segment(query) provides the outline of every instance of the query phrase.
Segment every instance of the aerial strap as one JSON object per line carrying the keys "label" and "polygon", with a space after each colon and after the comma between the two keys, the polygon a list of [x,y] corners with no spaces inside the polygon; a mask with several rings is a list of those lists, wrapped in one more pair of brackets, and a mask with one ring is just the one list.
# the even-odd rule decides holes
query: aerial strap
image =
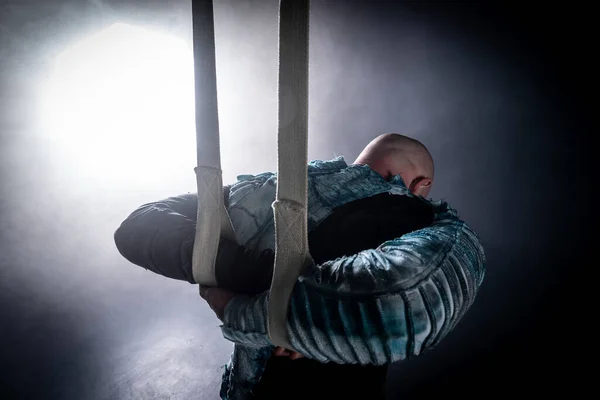
{"label": "aerial strap", "polygon": [[[307,154],[308,132],[308,64],[309,0],[280,0],[279,20],[278,131],[278,173],[276,199],[272,205],[274,213],[276,246],[274,271],[270,289],[268,308],[268,333],[273,344],[292,350],[287,333],[287,312],[292,291],[302,270],[311,260],[308,250],[307,229]],[[192,0],[195,75],[197,158],[196,174],[198,191],[198,206],[196,232],[193,255],[193,271],[196,282],[209,286],[218,286],[214,270],[220,235],[235,240],[233,228],[223,202],[222,175],[220,160],[218,110],[217,103],[213,0]]]}
{"label": "aerial strap", "polygon": [[192,7],[195,90],[195,106],[197,149],[197,165],[195,169],[198,193],[198,205],[196,231],[192,261],[193,275],[196,282],[208,286],[217,286],[215,270],[215,263],[220,236],[235,240],[233,228],[224,205],[222,175],[220,157],[218,112],[216,78],[216,61],[215,46],[213,0],[192,0]]}
{"label": "aerial strap", "polygon": [[275,227],[275,264],[268,305],[268,331],[271,341],[274,345],[293,350],[287,334],[287,314],[291,293],[302,270],[311,260],[308,250],[307,227],[307,164],[308,120],[309,0],[280,0],[279,19],[278,134],[278,171],[276,200],[273,204]]}

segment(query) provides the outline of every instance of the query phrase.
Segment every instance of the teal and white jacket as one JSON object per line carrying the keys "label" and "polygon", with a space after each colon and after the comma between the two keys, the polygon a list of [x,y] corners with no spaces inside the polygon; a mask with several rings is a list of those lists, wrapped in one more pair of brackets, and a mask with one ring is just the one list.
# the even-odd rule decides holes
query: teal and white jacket
{"label": "teal and white jacket", "polygon": [[[299,278],[290,300],[288,330],[292,346],[306,356],[323,362],[373,364],[381,364],[399,361],[431,349],[456,325],[473,302],[485,275],[485,254],[477,234],[444,202],[431,202],[436,216],[431,226],[383,243],[378,247],[307,268]],[[240,296],[230,301],[226,308],[222,330],[224,337],[237,344],[224,373],[221,394],[222,399],[239,400],[250,398],[251,389],[258,381],[272,350],[267,331],[267,311],[268,291],[256,297]],[[312,161],[308,167],[308,229],[313,229],[330,214],[333,209],[348,202],[384,193],[412,196],[399,176],[387,181],[367,166],[347,165],[342,156],[330,161]],[[253,249],[275,248],[272,205],[276,194],[276,174],[264,173],[254,176],[240,176],[230,190],[228,210],[235,230],[238,243]]]}

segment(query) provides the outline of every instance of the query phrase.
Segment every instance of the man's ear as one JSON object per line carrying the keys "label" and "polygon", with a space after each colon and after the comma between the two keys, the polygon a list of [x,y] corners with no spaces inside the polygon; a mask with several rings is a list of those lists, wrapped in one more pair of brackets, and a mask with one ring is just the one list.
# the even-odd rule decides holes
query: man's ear
{"label": "man's ear", "polygon": [[415,179],[411,185],[410,190],[413,194],[418,195],[425,197],[427,196],[431,188],[432,183],[432,179],[423,177],[422,177]]}

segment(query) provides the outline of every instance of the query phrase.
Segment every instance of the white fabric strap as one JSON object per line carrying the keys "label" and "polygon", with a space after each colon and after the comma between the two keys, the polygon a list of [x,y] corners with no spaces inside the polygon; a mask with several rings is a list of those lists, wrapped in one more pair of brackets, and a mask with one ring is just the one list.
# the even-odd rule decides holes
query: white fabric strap
{"label": "white fabric strap", "polygon": [[[268,307],[268,325],[269,335],[273,344],[292,350],[287,333],[287,311],[292,290],[304,266],[312,261],[308,252],[307,229],[307,174],[308,112],[308,58],[309,0],[281,0],[279,13],[280,31],[279,54],[278,163],[278,179],[276,200],[273,204],[276,240],[275,263]],[[198,190],[198,207],[196,231],[193,255],[193,272],[195,281],[203,285],[217,286],[215,274],[215,261],[221,234],[235,240],[233,228],[223,203],[222,176],[220,161],[219,132],[216,81],[216,71],[213,4],[212,0],[194,0],[192,4],[193,21],[196,107],[197,157],[199,165],[195,168]]]}
{"label": "white fabric strap", "polygon": [[287,332],[287,313],[291,294],[298,277],[306,264],[312,262],[308,251],[307,228],[307,155],[308,133],[308,100],[309,0],[280,0],[279,19],[279,71],[278,94],[279,98],[278,119],[278,172],[276,200],[273,204],[276,237],[275,264],[268,305],[268,330],[271,341],[274,345],[293,350]]}
{"label": "white fabric strap", "polygon": [[194,279],[197,283],[210,286],[217,286],[215,271],[215,263],[220,237],[222,235],[235,240],[233,228],[224,205],[219,139],[219,129],[216,78],[216,63],[214,29],[213,0],[193,0],[192,5],[195,82],[197,157],[198,165],[195,169],[198,193],[198,205],[196,231],[192,261]]}

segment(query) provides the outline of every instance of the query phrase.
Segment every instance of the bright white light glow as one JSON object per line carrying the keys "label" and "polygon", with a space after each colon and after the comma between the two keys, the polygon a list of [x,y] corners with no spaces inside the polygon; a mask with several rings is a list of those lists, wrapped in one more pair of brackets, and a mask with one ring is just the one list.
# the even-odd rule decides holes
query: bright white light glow
{"label": "bright white light glow", "polygon": [[112,26],[70,47],[57,58],[52,75],[43,91],[43,126],[61,151],[60,157],[88,178],[108,179],[116,183],[157,183],[172,176],[175,170],[194,178],[193,168],[196,164],[194,108],[193,50],[181,39],[120,23]]}

